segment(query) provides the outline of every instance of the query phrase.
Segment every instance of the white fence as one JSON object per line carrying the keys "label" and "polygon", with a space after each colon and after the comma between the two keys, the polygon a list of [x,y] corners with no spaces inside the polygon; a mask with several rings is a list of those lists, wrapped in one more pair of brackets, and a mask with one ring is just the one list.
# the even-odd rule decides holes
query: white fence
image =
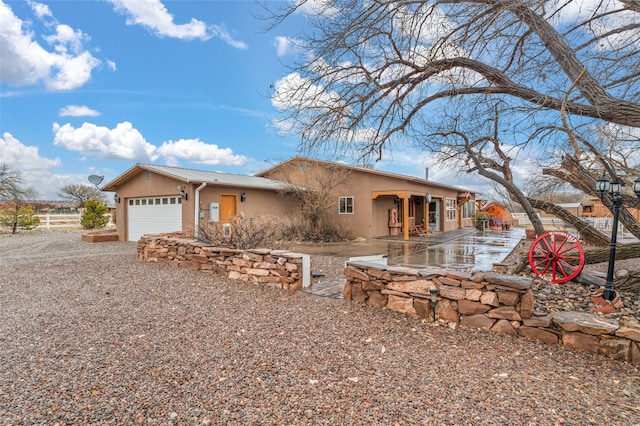
{"label": "white fence", "polygon": [[38,226],[39,228],[50,229],[73,228],[81,228],[80,221],[81,216],[78,212],[78,214],[40,214],[36,215],[40,218],[40,223]]}
{"label": "white fence", "polygon": [[[602,232],[608,235],[611,234],[613,223],[613,218],[609,217],[583,217],[581,218]],[[555,217],[541,216],[537,214],[545,228],[552,230],[564,230],[571,229],[572,226]],[[524,226],[532,224],[526,213],[512,213],[513,219],[518,221],[518,226]],[[624,226],[619,221],[618,226],[618,235],[623,235],[625,231]]]}

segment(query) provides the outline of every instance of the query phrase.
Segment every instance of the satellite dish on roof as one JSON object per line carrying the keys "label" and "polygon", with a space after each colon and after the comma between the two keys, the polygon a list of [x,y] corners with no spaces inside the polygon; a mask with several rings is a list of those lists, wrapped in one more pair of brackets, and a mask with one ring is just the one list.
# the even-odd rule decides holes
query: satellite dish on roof
{"label": "satellite dish on roof", "polygon": [[97,187],[103,181],[104,177],[105,176],[91,175],[88,178],[89,182],[93,184]]}

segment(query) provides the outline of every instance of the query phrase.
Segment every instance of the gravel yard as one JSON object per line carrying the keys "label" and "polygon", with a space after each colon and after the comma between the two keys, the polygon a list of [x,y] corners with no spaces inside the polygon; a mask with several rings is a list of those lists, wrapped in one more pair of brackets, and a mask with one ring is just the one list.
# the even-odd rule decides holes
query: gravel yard
{"label": "gravel yard", "polygon": [[0,236],[0,425],[115,424],[395,425],[640,425],[640,367],[590,354],[487,332],[424,325],[421,320],[378,308],[227,280],[215,275],[136,261],[135,243],[81,243],[79,231]]}

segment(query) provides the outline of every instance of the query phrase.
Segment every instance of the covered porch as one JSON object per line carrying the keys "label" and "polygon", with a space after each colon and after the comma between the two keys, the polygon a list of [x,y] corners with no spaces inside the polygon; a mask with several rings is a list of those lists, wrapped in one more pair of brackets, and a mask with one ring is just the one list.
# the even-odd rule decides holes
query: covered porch
{"label": "covered porch", "polygon": [[405,241],[409,240],[410,235],[426,236],[434,234],[434,230],[429,228],[430,222],[436,224],[435,218],[439,216],[436,203],[432,206],[432,194],[409,190],[384,190],[384,191],[372,191],[372,200],[387,198],[393,200],[391,208],[388,208],[388,203],[378,208],[388,210],[388,235],[394,236],[401,235]]}

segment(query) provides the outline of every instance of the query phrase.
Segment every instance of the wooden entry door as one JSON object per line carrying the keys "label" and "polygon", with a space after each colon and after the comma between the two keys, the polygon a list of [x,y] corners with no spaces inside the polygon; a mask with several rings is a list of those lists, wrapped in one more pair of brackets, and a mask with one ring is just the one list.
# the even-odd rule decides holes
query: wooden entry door
{"label": "wooden entry door", "polygon": [[232,218],[237,215],[236,204],[236,195],[221,194],[220,199],[220,223],[230,223]]}

